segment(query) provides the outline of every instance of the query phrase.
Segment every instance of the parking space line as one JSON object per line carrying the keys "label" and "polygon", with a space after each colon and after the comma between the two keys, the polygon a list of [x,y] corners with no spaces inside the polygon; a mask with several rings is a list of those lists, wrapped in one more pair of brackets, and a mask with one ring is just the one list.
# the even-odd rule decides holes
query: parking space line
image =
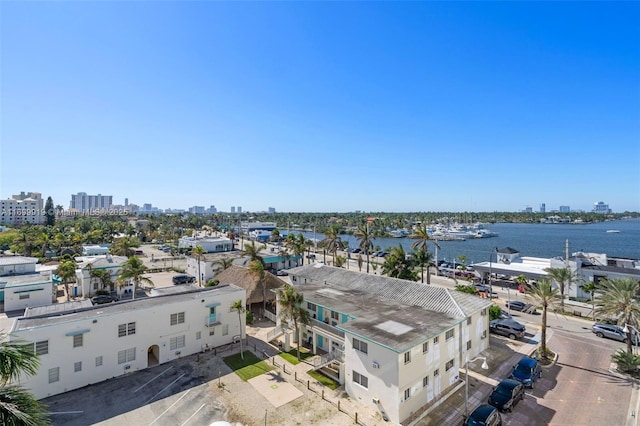
{"label": "parking space line", "polygon": [[168,385],[147,401],[146,400],[145,405],[150,403],[152,401],[159,395],[167,389],[174,384],[179,380],[187,374],[185,373],[184,373],[181,375]]}
{"label": "parking space line", "polygon": [[206,404],[202,404],[186,421],[181,424],[181,426],[183,426],[187,424],[203,407],[205,407]]}
{"label": "parking space line", "polygon": [[157,417],[150,423],[150,426],[154,424],[157,421],[165,414],[175,405],[191,391],[191,389],[189,389],[179,398],[172,404],[166,409]]}
{"label": "parking space line", "polygon": [[156,379],[161,376],[168,371],[174,368],[172,367],[174,366],[170,367],[161,373],[157,375],[145,383],[135,390],[134,391],[133,393],[136,393],[150,383]]}
{"label": "parking space line", "polygon": [[75,414],[82,414],[85,412],[83,411],[64,411],[62,412],[50,412],[47,414],[52,415],[58,415]]}

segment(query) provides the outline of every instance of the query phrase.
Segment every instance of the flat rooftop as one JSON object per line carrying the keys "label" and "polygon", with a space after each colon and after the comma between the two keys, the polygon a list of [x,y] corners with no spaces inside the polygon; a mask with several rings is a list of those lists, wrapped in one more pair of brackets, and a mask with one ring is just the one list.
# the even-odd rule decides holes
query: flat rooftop
{"label": "flat rooftop", "polygon": [[123,312],[140,311],[164,304],[196,299],[206,296],[231,294],[240,291],[245,292],[245,290],[232,284],[222,285],[211,288],[201,288],[193,289],[185,286],[185,291],[177,294],[172,294],[115,302],[107,304],[95,305],[84,307],[80,305],[68,304],[61,309],[43,310],[38,315],[32,314],[15,319],[12,332],[76,321],[97,318],[102,316],[118,314]]}

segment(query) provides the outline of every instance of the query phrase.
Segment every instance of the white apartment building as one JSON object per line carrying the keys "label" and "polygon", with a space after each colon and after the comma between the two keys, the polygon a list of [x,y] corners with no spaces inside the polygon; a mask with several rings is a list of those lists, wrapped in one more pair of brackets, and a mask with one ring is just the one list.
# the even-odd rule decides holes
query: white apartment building
{"label": "white apartment building", "polygon": [[[75,259],[78,265],[76,272],[76,282],[71,290],[73,296],[77,296],[88,297],[95,294],[97,290],[101,289],[99,280],[91,276],[92,271],[101,270],[108,271],[112,282],[115,283],[120,274],[122,264],[127,261],[127,257],[121,256],[116,256],[108,255],[82,256]],[[129,291],[133,291],[133,285],[128,286],[124,286],[123,289]]]}
{"label": "white apartment building", "polygon": [[224,252],[232,250],[232,242],[229,238],[213,236],[209,236],[205,237],[181,237],[178,241],[178,248],[194,248],[198,245],[202,246],[207,253]]}
{"label": "white apartment building", "polygon": [[113,196],[109,195],[88,195],[84,192],[80,192],[77,194],[71,194],[70,210],[77,211],[82,213],[86,212],[95,211],[107,210],[111,208],[113,204]]}
{"label": "white apartment building", "polygon": [[[303,342],[312,348],[314,353],[323,353],[323,362],[314,367],[344,384],[348,394],[362,404],[384,411],[392,422],[399,424],[421,410],[428,403],[441,396],[459,381],[459,370],[468,358],[474,357],[489,347],[488,333],[490,301],[442,287],[368,274],[318,264],[314,264],[288,270],[295,289],[303,294],[306,308],[312,316],[312,323],[302,332]],[[280,323],[275,329],[284,331]]]}
{"label": "white apartment building", "polygon": [[19,311],[32,306],[51,305],[55,299],[55,287],[53,283],[51,271],[44,271],[40,272],[36,271],[37,258],[18,256],[8,256],[6,257],[0,257],[0,302],[3,302],[4,312]]}
{"label": "white apartment building", "polygon": [[67,303],[45,307],[27,309],[24,315],[15,320],[10,331],[10,339],[26,341],[40,357],[40,366],[36,375],[21,377],[20,383],[40,399],[96,383],[202,351],[204,347],[212,348],[231,343],[244,335],[245,322],[231,308],[233,303],[241,299],[245,305],[245,290],[233,285],[222,285],[207,289],[196,289],[188,288],[186,292],[93,306],[87,301]]}
{"label": "white apartment building", "polygon": [[13,195],[11,199],[0,200],[0,223],[9,224],[19,224],[23,223],[42,224],[44,220],[43,202],[41,193],[33,192],[21,192],[21,194]]}

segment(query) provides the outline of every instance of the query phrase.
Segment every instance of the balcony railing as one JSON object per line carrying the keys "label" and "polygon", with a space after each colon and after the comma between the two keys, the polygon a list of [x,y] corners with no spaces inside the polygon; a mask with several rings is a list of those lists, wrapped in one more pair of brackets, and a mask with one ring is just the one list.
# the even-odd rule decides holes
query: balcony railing
{"label": "balcony railing", "polygon": [[[334,326],[315,319],[311,319],[311,324],[314,328],[318,328],[336,336],[340,337],[344,339],[345,334],[344,331],[338,329]],[[334,321],[337,325],[337,321],[334,320]]]}

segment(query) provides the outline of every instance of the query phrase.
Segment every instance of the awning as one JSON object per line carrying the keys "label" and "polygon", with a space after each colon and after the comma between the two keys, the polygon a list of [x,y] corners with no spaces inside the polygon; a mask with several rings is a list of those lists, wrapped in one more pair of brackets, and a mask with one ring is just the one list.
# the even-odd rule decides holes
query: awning
{"label": "awning", "polygon": [[210,304],[205,305],[205,307],[209,308],[214,307],[220,306],[222,304],[219,302],[215,302]]}
{"label": "awning", "polygon": [[78,330],[69,332],[64,335],[66,336],[75,336],[84,334],[90,332],[90,329],[81,329],[83,330]]}

